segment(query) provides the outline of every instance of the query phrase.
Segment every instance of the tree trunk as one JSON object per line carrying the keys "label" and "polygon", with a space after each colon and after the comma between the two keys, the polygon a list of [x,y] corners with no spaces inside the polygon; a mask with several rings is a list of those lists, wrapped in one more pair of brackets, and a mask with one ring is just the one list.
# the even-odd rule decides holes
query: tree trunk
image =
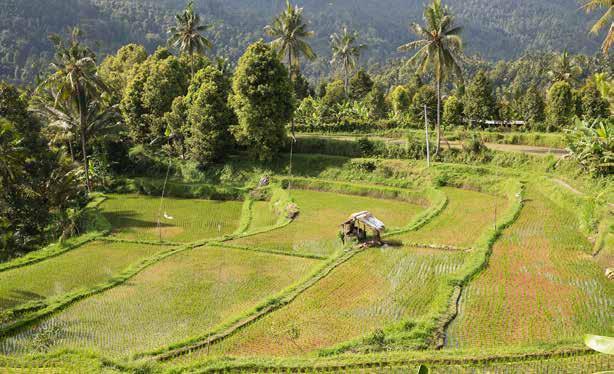
{"label": "tree trunk", "polygon": [[191,67],[190,67],[191,69],[191,79],[195,78],[194,77],[194,55],[192,52],[190,55],[191,65],[190,63]]}
{"label": "tree trunk", "polygon": [[441,79],[437,77],[437,84],[436,82],[437,88],[437,125],[436,123],[437,129],[437,144],[436,148],[435,155],[438,155],[439,153],[441,141]]}

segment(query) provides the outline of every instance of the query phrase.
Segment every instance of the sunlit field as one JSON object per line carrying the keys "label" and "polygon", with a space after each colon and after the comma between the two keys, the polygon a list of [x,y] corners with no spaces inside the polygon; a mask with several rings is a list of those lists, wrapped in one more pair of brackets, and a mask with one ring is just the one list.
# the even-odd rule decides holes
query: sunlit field
{"label": "sunlit field", "polygon": [[352,213],[368,210],[385,223],[388,228],[402,227],[408,224],[414,216],[420,212],[423,208],[417,205],[395,200],[388,200],[324,192],[305,190],[291,190],[290,194],[300,208],[300,213],[298,217],[292,224],[281,229],[264,234],[232,241],[232,245],[246,246],[283,251],[290,253],[309,254],[323,256],[329,256],[342,246],[337,234],[340,226]]}
{"label": "sunlit field", "polygon": [[318,261],[295,257],[264,254],[238,250],[204,247],[183,252],[160,262],[144,271],[125,284],[77,303],[40,324],[28,329],[14,338],[3,341],[0,345],[5,353],[24,353],[33,348],[27,345],[41,335],[50,336],[48,349],[72,348],[84,348],[119,357],[158,348],[179,341],[205,334],[213,327],[254,306],[260,301],[301,279]]}
{"label": "sunlit field", "polygon": [[[189,199],[181,199],[166,197],[162,203],[160,197],[154,197],[138,195],[110,195],[108,200],[103,203],[101,207],[105,216],[113,226],[113,236],[121,239],[153,241],[160,240],[174,242],[190,242],[203,239],[219,237],[231,233],[237,229],[241,212],[242,202],[232,201],[220,201]],[[158,220],[159,212],[161,212],[160,229],[158,229]]]}

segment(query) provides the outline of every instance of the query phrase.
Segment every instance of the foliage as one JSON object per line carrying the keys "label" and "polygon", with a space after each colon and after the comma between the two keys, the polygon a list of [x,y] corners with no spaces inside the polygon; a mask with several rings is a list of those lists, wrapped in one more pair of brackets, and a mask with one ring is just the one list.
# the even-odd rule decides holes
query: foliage
{"label": "foliage", "polygon": [[230,83],[225,75],[214,67],[210,66],[198,72],[192,81],[186,97],[187,118],[190,129],[190,135],[187,142],[191,158],[203,165],[223,158],[230,145],[230,128],[236,124],[236,117],[228,105],[228,97],[230,89]]}
{"label": "foliage", "polygon": [[388,99],[390,103],[394,116],[399,119],[403,118],[409,112],[410,106],[412,103],[412,97],[410,97],[407,89],[403,86],[396,86],[391,92]]}
{"label": "foliage", "polygon": [[326,90],[325,94],[322,99],[323,104],[329,107],[339,104],[343,103],[346,99],[344,84],[344,82],[340,80],[335,80],[330,83],[326,86]]}
{"label": "foliage", "polygon": [[142,64],[135,69],[134,74],[127,87],[120,105],[121,111],[125,122],[128,128],[131,139],[137,144],[146,144],[162,137],[165,130],[161,120],[165,113],[171,111],[173,102],[177,97],[185,95],[188,87],[188,71],[183,63],[164,49],[159,49]]}
{"label": "foliage", "polygon": [[550,130],[560,130],[569,126],[575,114],[575,106],[572,88],[571,88],[570,84],[564,81],[560,81],[553,84],[548,91],[546,106],[546,119]]}
{"label": "foliage", "polygon": [[531,86],[524,94],[520,104],[519,113],[521,117],[528,125],[532,127],[545,121],[545,105],[543,97],[538,91],[536,87]]}
{"label": "foliage", "polygon": [[581,90],[581,94],[582,114],[584,118],[588,120],[599,119],[607,119],[611,114],[608,101],[602,97],[600,92],[597,88],[596,84],[590,79],[585,86]]}
{"label": "foliage", "polygon": [[436,111],[437,105],[437,98],[435,90],[429,85],[424,85],[418,89],[412,100],[411,109],[414,120],[419,125],[423,127],[422,121],[424,120],[424,106],[426,106],[429,114],[429,123],[433,123],[435,118],[432,113]]}
{"label": "foliage", "polygon": [[99,68],[99,74],[111,92],[113,103],[119,103],[130,80],[134,74],[133,69],[138,65],[144,62],[148,56],[147,52],[143,46],[135,44],[129,44],[120,48],[115,55],[111,55],[104,59]]}
{"label": "foliage", "polygon": [[498,118],[497,104],[492,83],[489,79],[484,71],[480,71],[471,81],[467,87],[463,100],[464,113],[466,120],[475,123],[472,121],[481,121],[494,120]]}
{"label": "foliage", "polygon": [[574,128],[566,130],[566,140],[568,148],[571,152],[573,158],[589,173],[596,176],[604,176],[611,175],[614,171],[614,120],[611,118],[607,120],[594,120],[591,122],[576,120]]}
{"label": "foliage", "polygon": [[368,111],[370,120],[381,120],[388,117],[389,108],[388,107],[383,90],[377,85],[374,85],[370,92],[365,96],[363,102]]}
{"label": "foliage", "polygon": [[362,100],[371,92],[374,87],[374,83],[369,75],[364,69],[359,69],[350,80],[350,98],[354,100]]}
{"label": "foliage", "polygon": [[[606,13],[598,19],[591,29],[591,33],[598,35],[602,28],[607,27],[609,22],[614,18],[614,5],[611,1],[605,0],[585,0],[584,8],[589,12],[594,10],[598,8],[607,8]],[[614,21],[610,26],[606,37],[602,45],[602,51],[604,54],[608,54],[609,50],[614,43]]]}
{"label": "foliage", "polygon": [[240,144],[245,145],[252,155],[262,160],[269,160],[277,154],[285,141],[287,136],[285,127],[292,119],[295,107],[295,102],[292,85],[286,69],[279,61],[273,50],[261,40],[249,47],[239,63],[233,79],[233,93],[230,98],[230,102],[238,118],[238,126],[234,128],[234,134]]}
{"label": "foliage", "polygon": [[443,118],[443,123],[448,127],[459,126],[463,124],[463,104],[461,100],[455,96],[449,96],[444,103]]}

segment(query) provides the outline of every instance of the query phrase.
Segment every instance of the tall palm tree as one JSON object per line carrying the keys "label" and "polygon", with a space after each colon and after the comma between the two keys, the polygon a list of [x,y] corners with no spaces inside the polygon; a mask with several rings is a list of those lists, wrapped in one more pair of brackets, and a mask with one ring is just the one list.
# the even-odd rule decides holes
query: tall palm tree
{"label": "tall palm tree", "polygon": [[565,81],[572,84],[577,82],[579,77],[582,73],[582,70],[571,57],[565,49],[561,55],[557,56],[553,62],[552,70],[548,71],[548,75],[552,82]]}
{"label": "tall palm tree", "polygon": [[439,152],[441,141],[441,84],[446,77],[453,74],[462,80],[463,76],[459,61],[462,56],[463,41],[461,37],[462,27],[455,26],[453,17],[450,13],[448,8],[442,5],[441,0],[433,0],[432,4],[426,7],[424,13],[425,27],[415,23],[409,28],[419,37],[419,40],[413,41],[399,47],[399,51],[419,50],[409,61],[410,64],[417,64],[420,72],[425,73],[429,67],[432,67],[436,81],[437,103],[437,145],[435,155]]}
{"label": "tall palm tree", "polygon": [[602,45],[602,50],[604,54],[608,53],[610,48],[614,43],[614,0],[587,0],[584,8],[589,12],[594,10],[598,8],[605,8],[607,9],[604,15],[595,23],[591,29],[591,33],[597,34],[605,27],[610,23],[610,27],[607,35]]}
{"label": "tall palm tree", "polygon": [[[308,23],[304,21],[303,8],[291,4],[289,0],[286,0],[286,9],[279,14],[273,21],[271,25],[265,26],[264,30],[267,35],[273,38],[270,44],[277,52],[280,59],[286,58],[290,79],[293,81],[298,72],[300,72],[300,56],[304,55],[308,60],[312,61],[317,57],[311,46],[304,40],[314,36],[314,32],[308,30]],[[291,120],[290,163],[289,174],[292,175],[293,146],[296,141],[294,119]]]}
{"label": "tall palm tree", "polygon": [[361,51],[367,47],[363,44],[356,45],[359,36],[358,32],[350,32],[345,26],[340,34],[335,33],[331,35],[331,44],[333,55],[331,62],[331,64],[340,66],[343,72],[344,78],[344,85],[346,96],[349,96],[349,86],[350,74],[357,66]]}
{"label": "tall palm tree", "polygon": [[211,26],[202,24],[199,14],[194,11],[193,6],[193,1],[190,0],[184,12],[176,15],[176,26],[170,28],[168,32],[170,36],[168,43],[171,47],[178,48],[181,53],[189,54],[191,63],[191,77],[194,77],[194,53],[203,54],[206,49],[212,49],[212,43],[201,34]]}
{"label": "tall palm tree", "polygon": [[37,89],[37,93],[44,88],[54,89],[54,106],[58,107],[62,105],[69,106],[75,109],[78,117],[78,132],[80,136],[87,191],[91,189],[89,174],[89,163],[87,151],[87,146],[89,135],[90,118],[88,113],[91,102],[99,97],[102,92],[109,91],[97,73],[97,66],[94,53],[89,48],[82,46],[78,39],[81,34],[79,28],[74,28],[68,41],[62,40],[57,34],[50,37],[56,48],[55,62],[50,65],[54,73],[41,83]]}
{"label": "tall palm tree", "polygon": [[300,72],[300,56],[304,55],[307,59],[311,61],[315,59],[316,55],[311,46],[304,40],[313,36],[314,32],[308,30],[308,23],[304,22],[303,12],[303,8],[292,5],[289,0],[286,0],[286,9],[274,19],[272,24],[265,27],[264,30],[267,35],[273,38],[271,45],[279,54],[280,60],[285,58],[292,78],[295,72]]}

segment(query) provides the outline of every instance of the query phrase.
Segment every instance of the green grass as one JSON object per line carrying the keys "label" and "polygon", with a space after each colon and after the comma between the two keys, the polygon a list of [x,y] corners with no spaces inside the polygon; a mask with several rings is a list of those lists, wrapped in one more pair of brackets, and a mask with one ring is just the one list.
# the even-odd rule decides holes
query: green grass
{"label": "green grass", "polygon": [[145,270],[127,283],[73,305],[61,313],[14,337],[3,341],[0,345],[5,353],[20,353],[32,348],[27,345],[39,336],[51,335],[50,344],[54,349],[67,348],[81,349],[85,348],[117,357],[154,349],[195,336],[203,335],[216,325],[253,306],[261,300],[293,283],[303,276],[318,261],[294,257],[263,254],[231,249],[199,248],[175,255]]}
{"label": "green grass", "polygon": [[488,225],[494,226],[495,212],[495,206],[500,216],[507,207],[507,201],[501,197],[469,190],[447,187],[443,189],[449,200],[448,204],[442,213],[418,230],[392,237],[392,238],[410,243],[445,245],[461,247],[471,247]]}
{"label": "green grass", "polygon": [[579,225],[574,214],[559,207],[531,186],[528,190],[525,206],[517,222],[507,229],[494,247],[488,268],[463,290],[458,317],[448,329],[448,343],[449,347],[484,347],[541,344],[567,340],[579,342],[585,333],[612,334],[611,327],[614,323],[614,317],[611,312],[614,302],[614,286],[605,277],[602,270],[591,256],[591,245],[578,229]]}
{"label": "green grass", "polygon": [[[460,253],[449,253],[411,248],[390,248],[370,249],[360,253],[339,267],[302,294],[289,305],[268,315],[211,348],[211,354],[249,356],[253,355],[276,356],[298,355],[334,345],[344,341],[372,333],[376,329],[405,318],[416,317],[426,312],[433,297],[440,285],[441,276],[455,271],[461,267],[464,255]],[[208,351],[204,350],[180,359],[179,361],[196,359]]]}
{"label": "green grass", "polygon": [[278,216],[270,206],[269,202],[261,201],[255,201],[252,206],[252,218],[250,223],[248,227],[248,231],[253,230],[260,229],[266,227],[274,226],[277,222],[279,218]]}
{"label": "green grass", "polygon": [[230,244],[242,246],[251,246],[284,251],[291,253],[295,252],[319,255],[329,255],[341,247],[341,243],[337,235],[341,224],[353,213],[364,210],[370,211],[390,228],[401,227],[410,222],[413,217],[424,208],[406,202],[324,192],[303,190],[291,190],[290,193],[300,208],[300,213],[297,219],[286,227],[262,235],[234,240]]}
{"label": "green grass", "polygon": [[[165,198],[163,203],[162,212],[174,218],[173,220],[162,217],[162,237],[163,241],[180,242],[191,242],[203,239],[223,236],[231,233],[238,228],[241,212],[242,202],[236,201],[222,201],[191,199]],[[101,207],[104,215],[111,223],[113,227],[113,237],[130,240],[159,240],[159,232],[157,228],[157,222],[160,205],[160,198],[147,196],[130,194],[131,195],[109,195],[109,199],[103,203]]]}
{"label": "green grass", "polygon": [[98,241],[89,243],[53,258],[24,267],[13,269],[0,274],[0,308],[7,309],[31,301],[39,300],[59,295],[82,288],[88,288],[108,279],[138,260],[154,254],[162,249],[162,247]]}

